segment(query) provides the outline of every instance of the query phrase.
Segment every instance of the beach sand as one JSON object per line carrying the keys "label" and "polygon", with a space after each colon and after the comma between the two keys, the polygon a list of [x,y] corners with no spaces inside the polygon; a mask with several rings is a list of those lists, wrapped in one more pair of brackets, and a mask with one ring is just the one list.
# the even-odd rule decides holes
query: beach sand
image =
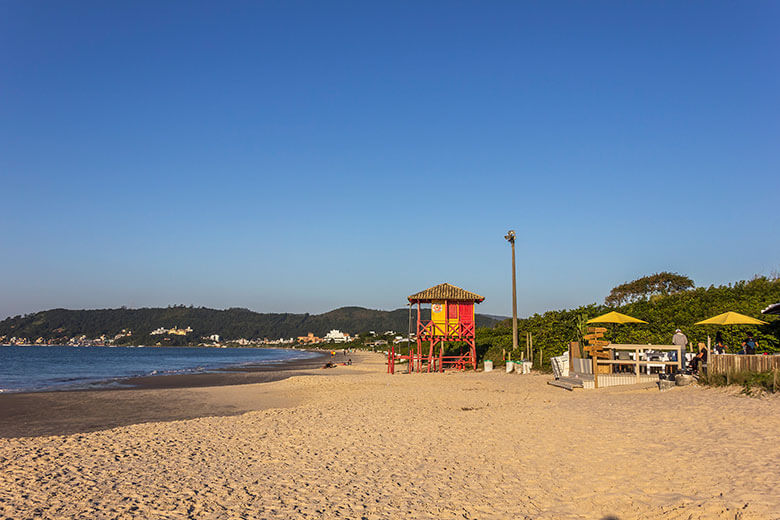
{"label": "beach sand", "polygon": [[[660,392],[655,388],[618,387],[600,390],[570,392],[545,385],[550,376],[479,373],[385,375],[382,356],[362,353],[357,364],[267,383],[235,386],[127,391],[155,393],[161,402],[177,391],[183,407],[232,402],[247,413],[128,425],[107,430],[57,436],[0,438],[0,518],[403,518],[676,519],[715,518],[748,520],[780,518],[780,398],[749,398],[730,390],[683,387]],[[266,408],[273,395],[282,407]]]}

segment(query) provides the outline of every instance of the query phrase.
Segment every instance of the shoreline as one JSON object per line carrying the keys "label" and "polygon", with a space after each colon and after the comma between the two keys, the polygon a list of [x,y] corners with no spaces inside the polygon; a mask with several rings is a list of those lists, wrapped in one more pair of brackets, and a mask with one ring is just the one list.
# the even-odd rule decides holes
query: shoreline
{"label": "shoreline", "polygon": [[[234,382],[229,378],[218,376],[224,373],[246,372],[251,373],[277,372],[297,368],[309,368],[319,360],[324,359],[325,351],[314,349],[284,349],[277,347],[252,347],[252,348],[280,350],[292,350],[300,352],[307,352],[316,355],[303,359],[291,359],[264,363],[258,362],[252,362],[219,367],[208,368],[203,371],[189,371],[185,368],[182,372],[116,376],[87,381],[70,386],[64,384],[36,389],[28,389],[8,391],[0,390],[0,396],[42,393],[98,391],[111,390],[129,390],[141,388],[176,388],[210,386],[219,386],[244,383]],[[84,348],[94,347],[75,347],[64,345],[44,345],[45,347]],[[131,348],[161,348],[140,346]]]}
{"label": "shoreline", "polygon": [[[325,362],[326,352],[311,350],[305,350],[318,355],[309,358],[288,360],[263,364],[249,364],[215,369],[199,373],[169,374],[161,374],[131,377],[121,379],[122,383],[132,385],[118,390],[161,389],[194,388],[238,385],[270,382],[284,379],[296,375],[289,372],[317,369]],[[88,392],[101,389],[84,389]]]}
{"label": "shoreline", "polygon": [[193,419],[202,417],[235,415],[254,410],[295,405],[295,400],[259,389],[254,393],[258,398],[249,400],[237,398],[244,388],[254,385],[260,387],[298,375],[327,375],[330,371],[320,371],[323,364],[329,356],[323,351],[307,350],[321,355],[311,358],[290,360],[264,365],[246,365],[238,367],[229,367],[205,373],[179,374],[164,374],[126,378],[120,381],[128,386],[116,388],[93,388],[6,393],[0,395],[0,438],[32,437],[84,433],[141,423]]}

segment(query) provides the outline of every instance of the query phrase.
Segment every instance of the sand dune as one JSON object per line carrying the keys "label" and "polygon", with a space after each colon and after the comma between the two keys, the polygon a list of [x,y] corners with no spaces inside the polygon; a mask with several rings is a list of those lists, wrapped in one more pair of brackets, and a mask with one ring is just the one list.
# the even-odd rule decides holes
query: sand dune
{"label": "sand dune", "polygon": [[207,400],[222,392],[240,392],[244,401],[269,390],[297,396],[298,406],[249,412],[242,415],[140,424],[84,434],[0,440],[0,518],[392,518],[687,519],[692,518],[761,519],[780,518],[780,399],[748,398],[731,391],[684,387],[661,392],[653,388],[568,392],[545,385],[548,376],[484,373],[386,376],[379,356],[364,355],[360,365],[332,370],[335,377],[303,376],[261,385],[192,389],[192,397]]}

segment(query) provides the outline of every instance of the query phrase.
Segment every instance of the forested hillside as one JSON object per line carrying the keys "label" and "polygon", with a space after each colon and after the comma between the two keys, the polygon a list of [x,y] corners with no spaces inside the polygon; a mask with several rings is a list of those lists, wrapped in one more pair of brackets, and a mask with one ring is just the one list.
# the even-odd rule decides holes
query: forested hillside
{"label": "forested hillside", "polygon": [[[217,310],[200,307],[171,306],[166,308],[79,310],[55,309],[6,319],[0,322],[0,336],[27,338],[33,340],[37,338],[67,338],[82,335],[92,338],[102,336],[112,337],[125,329],[131,330],[134,335],[122,339],[121,343],[150,343],[149,332],[161,327],[192,327],[192,333],[180,339],[179,343],[192,342],[203,336],[217,334],[225,339],[284,338],[304,335],[310,332],[320,336],[335,328],[353,334],[373,330],[379,332],[390,330],[405,334],[408,327],[408,309],[390,311],[372,310],[359,307],[344,307],[320,315],[302,314],[263,314],[240,308]],[[477,314],[477,326],[486,327],[494,325],[498,320]]]}
{"label": "forested hillside", "polygon": [[[565,351],[569,342],[581,338],[587,320],[613,310],[647,321],[647,325],[624,325],[606,324],[606,339],[616,343],[639,343],[670,344],[675,328],[681,328],[692,343],[705,342],[708,334],[713,338],[717,330],[721,331],[728,346],[738,348],[747,332],[752,332],[758,338],[761,349],[772,352],[780,350],[780,319],[776,316],[761,315],[760,311],[770,304],[780,302],[780,279],[762,277],[723,286],[704,288],[690,288],[672,273],[660,273],[670,275],[669,279],[676,283],[659,290],[655,275],[618,286],[606,297],[607,301],[632,301],[623,305],[614,306],[593,304],[570,310],[552,311],[518,320],[520,350],[525,351],[527,331],[532,333],[537,362],[538,352],[542,350],[545,361]],[[479,356],[495,360],[501,360],[502,349],[512,349],[511,320],[505,320],[493,328],[478,330],[477,339]],[[694,323],[727,311],[734,311],[769,322],[768,326],[696,326]],[[516,352],[513,358],[517,358],[521,352]]]}

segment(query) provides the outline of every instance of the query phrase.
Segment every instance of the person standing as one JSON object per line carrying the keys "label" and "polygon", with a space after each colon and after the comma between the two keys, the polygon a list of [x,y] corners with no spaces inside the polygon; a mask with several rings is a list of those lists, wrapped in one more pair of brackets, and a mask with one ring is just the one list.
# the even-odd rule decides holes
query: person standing
{"label": "person standing", "polygon": [[681,329],[677,328],[673,336],[672,340],[672,344],[676,345],[680,347],[680,363],[683,371],[686,369],[686,359],[685,354],[688,343],[688,339],[686,335],[682,333]]}
{"label": "person standing", "polygon": [[746,339],[742,343],[743,350],[746,355],[755,355],[758,344],[754,339],[751,333],[748,333]]}

